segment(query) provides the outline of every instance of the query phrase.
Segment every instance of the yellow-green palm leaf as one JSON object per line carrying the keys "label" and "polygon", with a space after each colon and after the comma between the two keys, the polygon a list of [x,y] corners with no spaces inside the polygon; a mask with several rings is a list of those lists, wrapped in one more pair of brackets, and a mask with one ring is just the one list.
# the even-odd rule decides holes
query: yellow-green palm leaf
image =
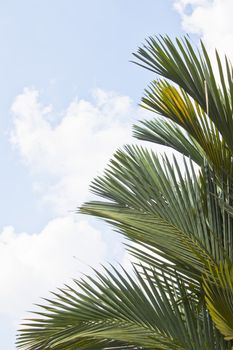
{"label": "yellow-green palm leaf", "polygon": [[224,335],[226,340],[233,340],[233,264],[226,260],[217,265],[213,267],[210,266],[203,278],[204,284],[205,298],[208,309],[213,320],[220,332]]}

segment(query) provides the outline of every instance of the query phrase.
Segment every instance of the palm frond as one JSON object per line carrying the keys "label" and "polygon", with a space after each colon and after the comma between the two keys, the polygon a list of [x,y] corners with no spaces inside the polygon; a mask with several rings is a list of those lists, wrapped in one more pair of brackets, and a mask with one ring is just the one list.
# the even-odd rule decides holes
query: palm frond
{"label": "palm frond", "polygon": [[[180,151],[185,155],[189,155],[193,160],[197,160],[199,165],[203,165],[205,159],[207,159],[214,169],[220,173],[224,172],[232,175],[232,161],[231,163],[232,153],[229,148],[224,139],[215,125],[209,117],[199,105],[199,104],[193,101],[183,89],[179,89],[165,81],[157,81],[152,83],[150,89],[146,91],[146,95],[142,100],[142,106],[163,116],[173,121],[179,128],[172,127],[172,133],[175,133],[175,136],[179,136],[178,141],[173,141],[174,146],[179,146],[173,148]],[[148,130],[153,131],[153,135],[157,136],[158,130],[161,130],[162,120],[147,124],[146,130],[140,129],[140,137],[145,139],[148,134]],[[163,129],[168,130],[168,125],[164,123]],[[183,147],[178,145],[183,141]],[[167,140],[162,139],[162,144]],[[170,138],[171,130],[168,134]],[[156,138],[158,144],[158,136]],[[162,135],[160,134],[160,140]]]}
{"label": "palm frond", "polygon": [[233,340],[233,264],[226,260],[215,266],[216,267],[210,266],[206,273],[203,277],[204,283],[204,287],[206,303],[211,316],[213,320],[220,332],[224,335],[226,340]]}
{"label": "palm frond", "polygon": [[134,136],[138,139],[155,143],[169,147],[178,152],[190,158],[197,164],[202,167],[204,163],[205,154],[202,148],[198,144],[193,137],[189,135],[186,131],[174,122],[170,120],[165,120],[157,118],[153,120],[149,120],[141,121],[139,125],[134,125]]}
{"label": "palm frond", "polygon": [[[165,157],[163,162],[151,152],[138,147],[126,147],[126,151],[118,151],[103,177],[99,177],[93,182],[92,187],[93,192],[104,198],[106,201],[96,201],[84,204],[80,212],[100,217],[111,223],[120,232],[132,241],[136,241],[161,251],[164,258],[176,264],[176,268],[194,275],[199,279],[204,268],[206,261],[216,261],[224,256],[222,241],[221,220],[215,228],[212,222],[205,220],[211,208],[206,208],[206,202],[203,202],[203,191],[191,162],[189,166],[184,158],[184,176],[180,171],[180,167],[175,160],[173,164]],[[203,174],[205,181],[207,177],[212,182],[210,173]],[[216,211],[221,215],[220,207],[216,207]]]}
{"label": "palm frond", "polygon": [[[225,343],[218,334],[210,338],[210,333],[214,334],[213,325],[204,309],[199,310],[189,297],[181,281],[177,277],[176,284],[181,296],[178,301],[174,294],[172,285],[167,285],[166,293],[161,282],[166,283],[166,276],[159,278],[151,269],[151,275],[144,269],[144,279],[139,271],[134,267],[134,275],[130,275],[124,270],[119,271],[114,269],[106,269],[105,275],[97,272],[95,278],[89,277],[80,281],[76,281],[77,288],[66,287],[55,294],[56,299],[49,300],[39,313],[40,317],[27,322],[27,329],[22,329],[17,342],[18,347],[22,349],[38,350],[55,349],[86,349],[98,347],[104,349],[111,347],[111,341],[114,349],[118,349],[132,346],[136,349],[177,350],[197,350],[201,348],[222,349]],[[216,339],[221,340],[216,343]],[[207,327],[208,332],[204,331]]]}
{"label": "palm frond", "polygon": [[[201,45],[202,51],[194,50],[190,42],[186,37],[182,40],[176,39],[175,45],[170,38],[166,36],[165,37],[148,38],[146,45],[138,50],[138,53],[134,54],[138,60],[136,63],[144,67],[173,82],[179,86],[192,98],[193,98],[209,117],[225,141],[227,146],[232,153],[233,149],[233,142],[232,138],[233,128],[233,113],[232,108],[233,84],[232,69],[229,61],[226,59],[224,65],[216,51],[216,57],[220,81],[220,85],[217,84],[212,65],[209,56],[203,43]],[[228,73],[224,77],[224,71]]]}

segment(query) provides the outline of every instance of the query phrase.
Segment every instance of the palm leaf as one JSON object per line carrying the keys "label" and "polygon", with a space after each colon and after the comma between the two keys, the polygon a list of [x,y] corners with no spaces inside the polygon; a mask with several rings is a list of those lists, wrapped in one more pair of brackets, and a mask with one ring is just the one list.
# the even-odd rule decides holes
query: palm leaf
{"label": "palm leaf", "polygon": [[[203,165],[205,159],[207,159],[214,169],[220,173],[224,172],[232,175],[232,164],[231,159],[232,155],[227,144],[213,122],[200,106],[192,100],[189,96],[183,89],[179,89],[165,81],[157,81],[152,83],[150,89],[146,91],[146,95],[142,100],[142,106],[167,118],[177,124],[176,128],[172,125],[172,133],[169,129],[168,137],[160,132],[160,144],[164,144],[169,137],[173,136],[170,140],[174,140],[174,136],[179,137],[177,141],[173,141],[172,145],[175,150],[180,151],[185,155],[189,156],[200,165]],[[163,130],[168,130],[168,123],[164,123],[160,120],[153,123],[146,123],[147,129],[140,129],[139,137],[148,140],[148,127],[158,143],[158,133],[161,129],[161,123],[163,126]],[[179,146],[182,141],[183,145]],[[167,137],[164,140],[163,136]]]}
{"label": "palm leaf", "polygon": [[[233,129],[232,97],[233,83],[231,66],[227,58],[224,66],[216,52],[216,56],[221,85],[217,85],[211,62],[204,45],[202,43],[202,54],[197,49],[195,52],[187,37],[182,40],[177,39],[175,44],[166,35],[165,37],[149,38],[146,44],[143,48],[139,48],[138,53],[134,54],[139,61],[136,63],[179,85],[191,98],[193,98],[209,117],[222,136],[230,150],[233,151],[233,142],[232,137]],[[225,69],[228,72],[226,80],[223,73]]]}
{"label": "palm leaf", "polygon": [[[185,271],[198,279],[204,270],[206,261],[217,261],[224,255],[222,243],[222,237],[221,222],[215,225],[211,219],[211,207],[206,208],[206,201],[203,205],[203,190],[198,181],[197,176],[192,166],[184,160],[184,166],[186,170],[185,180],[180,171],[180,166],[175,161],[173,165],[165,156],[162,167],[160,160],[154,154],[138,147],[126,147],[126,151],[118,151],[102,178],[98,177],[93,183],[91,187],[94,193],[102,197],[107,201],[92,202],[84,204],[80,212],[101,217],[112,224],[124,235],[132,241],[136,241],[161,251],[164,258],[176,264],[176,268],[183,272]],[[203,176],[207,179],[211,182],[212,174],[206,172]],[[221,220],[221,209],[215,205],[216,210]],[[206,215],[210,215],[210,222],[206,221]],[[216,199],[209,196],[209,201]],[[208,194],[211,189],[207,189]]]}
{"label": "palm leaf", "polygon": [[203,277],[206,303],[211,316],[213,320],[220,332],[224,335],[226,340],[233,340],[233,264],[226,260],[222,262],[214,267],[210,265],[209,269]]}
{"label": "palm leaf", "polygon": [[204,162],[205,154],[202,148],[198,144],[193,137],[189,135],[186,131],[174,122],[170,120],[165,120],[157,118],[153,120],[149,120],[141,121],[141,125],[134,125],[134,136],[138,139],[155,143],[172,148],[174,150],[192,159],[196,163],[200,166],[203,166]]}
{"label": "palm leaf", "polygon": [[144,269],[144,279],[135,267],[133,277],[124,270],[119,271],[113,268],[111,272],[108,268],[105,274],[96,273],[96,278],[88,278],[76,282],[78,288],[67,287],[55,293],[56,299],[48,300],[48,306],[43,306],[38,318],[27,322],[27,329],[22,329],[17,342],[18,347],[22,349],[38,350],[55,349],[80,349],[99,348],[106,349],[112,345],[114,349],[126,348],[132,346],[136,348],[164,350],[175,350],[208,348],[215,349],[223,349],[224,342],[219,335],[209,336],[207,329],[214,334],[213,326],[204,309],[199,311],[188,295],[181,281],[177,277],[176,286],[180,292],[179,303],[174,296],[173,287],[168,284],[166,294],[160,280],[166,284],[166,277],[160,278],[153,271],[149,274]]}

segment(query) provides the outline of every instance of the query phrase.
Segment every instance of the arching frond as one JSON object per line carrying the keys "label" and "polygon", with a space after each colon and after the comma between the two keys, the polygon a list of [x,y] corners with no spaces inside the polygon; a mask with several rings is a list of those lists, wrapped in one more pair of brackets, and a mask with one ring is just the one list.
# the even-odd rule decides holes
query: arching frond
{"label": "arching frond", "polygon": [[138,139],[150,142],[169,147],[178,152],[190,158],[197,164],[200,166],[204,165],[205,154],[202,148],[198,144],[193,137],[188,134],[184,129],[174,122],[170,120],[165,120],[157,118],[156,119],[150,120],[141,121],[139,125],[134,125],[134,136]]}
{"label": "arching frond", "polygon": [[[231,152],[233,151],[233,141],[232,137],[233,131],[233,78],[231,65],[226,58],[224,65],[216,51],[216,55],[220,84],[218,84],[214,72],[209,56],[202,42],[201,47],[202,51],[195,50],[186,36],[183,40],[176,39],[176,44],[168,37],[164,37],[148,38],[146,45],[138,50],[138,53],[134,54],[138,60],[136,63],[144,67],[173,82],[182,88],[208,115],[222,136]],[[224,70],[227,73],[224,75]]]}
{"label": "arching frond", "polygon": [[213,326],[204,309],[199,310],[188,294],[179,278],[176,279],[176,289],[179,289],[179,299],[175,296],[172,285],[168,285],[165,293],[162,282],[166,284],[166,276],[159,277],[153,271],[149,274],[144,269],[144,279],[135,267],[132,276],[123,270],[106,270],[105,274],[96,273],[96,277],[76,281],[76,288],[67,287],[54,294],[56,298],[49,300],[47,306],[43,306],[39,313],[40,317],[29,321],[26,329],[22,329],[21,334],[17,341],[18,347],[22,349],[38,350],[57,349],[106,349],[110,348],[117,349],[126,348],[163,350],[188,350],[211,349],[222,350],[226,344],[219,334],[215,333]]}
{"label": "arching frond", "polygon": [[[209,193],[214,190],[213,175],[207,172],[202,174],[205,184],[208,197],[207,202],[203,200],[203,190],[191,163],[189,165],[184,159],[182,176],[180,166],[176,162],[172,163],[165,157],[163,162],[153,153],[138,147],[128,147],[123,151],[118,151],[103,177],[99,177],[92,183],[92,191],[106,200],[87,203],[81,208],[81,212],[101,217],[108,221],[130,240],[139,242],[162,252],[162,257],[176,264],[176,268],[200,278],[205,266],[206,261],[219,261],[224,255],[224,246],[222,234],[222,223],[221,210],[217,203],[217,198]],[[217,222],[212,221],[216,217]]]}
{"label": "arching frond", "polygon": [[[232,175],[232,164],[231,160],[233,155],[224,139],[215,124],[199,105],[199,104],[192,100],[189,96],[183,89],[179,89],[165,81],[155,81],[151,86],[149,90],[146,90],[146,95],[142,100],[145,107],[167,118],[177,124],[175,128],[173,123],[169,128],[169,124],[162,120],[151,122],[145,122],[147,128],[139,128],[135,125],[136,135],[143,139],[148,140],[148,134],[150,142],[154,139],[156,143],[165,144],[169,136],[172,136],[170,142],[174,149],[181,151],[184,155],[189,156],[200,165],[203,165],[205,159],[221,174],[223,173]],[[161,134],[161,129],[167,131],[169,135]],[[174,138],[176,135],[176,141],[171,142]],[[158,131],[160,137],[158,140]]]}

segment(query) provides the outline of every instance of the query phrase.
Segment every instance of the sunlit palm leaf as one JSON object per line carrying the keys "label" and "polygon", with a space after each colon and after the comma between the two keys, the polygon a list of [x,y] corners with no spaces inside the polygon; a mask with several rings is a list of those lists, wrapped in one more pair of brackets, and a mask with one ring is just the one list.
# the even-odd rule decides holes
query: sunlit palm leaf
{"label": "sunlit palm leaf", "polygon": [[[188,149],[190,157],[198,160],[198,164],[202,165],[205,157],[210,162],[219,173],[225,172],[231,175],[232,171],[232,164],[231,159],[232,155],[225,141],[213,122],[198,104],[194,102],[184,90],[179,89],[164,81],[152,83],[150,90],[146,90],[146,96],[142,100],[145,107],[168,118],[177,124],[188,133],[189,137],[178,139],[184,142],[182,151],[186,148]],[[146,135],[143,136],[145,140],[148,133],[146,129]],[[188,155],[186,150],[183,154]],[[200,157],[202,157],[202,162],[200,162]],[[173,132],[177,130],[174,127]],[[199,157],[197,157],[197,152],[199,153]],[[161,120],[158,124],[161,125]],[[150,124],[147,124],[147,129]],[[153,127],[156,123],[154,121]]]}
{"label": "sunlit palm leaf", "polygon": [[226,260],[225,262],[222,262],[214,267],[210,266],[203,278],[204,282],[205,297],[208,309],[213,320],[220,332],[224,335],[226,340],[233,340],[233,274],[233,264]]}
{"label": "sunlit palm leaf", "polygon": [[[208,54],[202,43],[202,54],[197,50],[195,51],[187,38],[183,40],[176,39],[176,46],[169,37],[164,37],[150,38],[147,43],[143,48],[139,48],[138,53],[134,55],[139,61],[136,63],[172,81],[181,87],[189,96],[193,98],[208,115],[221,134],[230,150],[233,151],[233,141],[232,137],[233,131],[232,94],[233,88],[232,68],[226,58],[225,67],[219,58],[218,54],[216,54],[221,85],[218,86]],[[223,72],[225,69],[227,72],[227,76],[225,80]]]}

